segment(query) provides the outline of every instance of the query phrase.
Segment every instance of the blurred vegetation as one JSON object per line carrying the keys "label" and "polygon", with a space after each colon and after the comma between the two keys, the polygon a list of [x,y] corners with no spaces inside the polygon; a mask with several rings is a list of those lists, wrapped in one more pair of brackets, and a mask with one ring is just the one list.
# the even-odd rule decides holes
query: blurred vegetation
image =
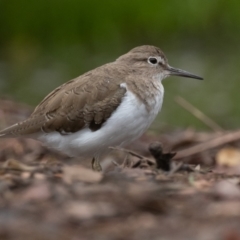
{"label": "blurred vegetation", "polygon": [[49,92],[62,83],[100,65],[113,60],[130,49],[138,45],[149,44],[159,46],[166,54],[171,65],[186,70],[204,77],[205,81],[175,78],[168,79],[164,82],[166,95],[163,109],[155,126],[180,127],[207,128],[204,124],[180,107],[174,100],[176,95],[182,96],[213,119],[224,128],[238,128],[240,120],[240,113],[239,108],[240,96],[239,92],[240,84],[239,78],[240,50],[240,2],[236,0],[213,0],[209,1],[195,0],[154,0],[150,1],[138,0],[126,0],[116,1],[104,0],[100,1],[94,0],[43,0],[39,1],[35,0],[0,0],[0,95],[12,95],[16,100],[26,102],[34,106]]}

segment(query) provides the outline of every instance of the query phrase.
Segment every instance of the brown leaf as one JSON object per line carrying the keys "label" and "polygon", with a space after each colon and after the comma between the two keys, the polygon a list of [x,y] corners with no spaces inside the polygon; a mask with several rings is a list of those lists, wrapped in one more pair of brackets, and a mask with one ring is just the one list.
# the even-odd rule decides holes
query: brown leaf
{"label": "brown leaf", "polygon": [[103,176],[102,173],[98,172],[95,172],[91,170],[78,165],[74,165],[70,166],[64,166],[63,169],[63,179],[66,183],[70,184],[74,182],[75,181],[80,181],[87,182],[91,183],[100,182]]}
{"label": "brown leaf", "polygon": [[69,203],[68,203],[65,209],[66,214],[71,218],[80,220],[84,220],[91,219],[97,217],[108,217],[114,215],[115,215],[116,211],[113,205],[109,203],[105,202],[84,202],[74,201]]}
{"label": "brown leaf", "polygon": [[41,201],[41,202],[50,198],[51,197],[51,193],[48,185],[47,182],[43,181],[40,182],[35,184],[34,184],[30,187],[23,191],[19,197],[19,201],[24,201],[22,202],[29,201]]}
{"label": "brown leaf", "polygon": [[217,153],[216,158],[216,162],[218,166],[234,167],[235,166],[240,165],[240,150],[236,148],[230,147],[227,147],[223,148]]}
{"label": "brown leaf", "polygon": [[223,198],[226,199],[240,199],[240,189],[237,184],[239,181],[239,179],[237,183],[233,181],[223,180],[217,183],[216,184],[213,189],[213,194],[217,197]]}

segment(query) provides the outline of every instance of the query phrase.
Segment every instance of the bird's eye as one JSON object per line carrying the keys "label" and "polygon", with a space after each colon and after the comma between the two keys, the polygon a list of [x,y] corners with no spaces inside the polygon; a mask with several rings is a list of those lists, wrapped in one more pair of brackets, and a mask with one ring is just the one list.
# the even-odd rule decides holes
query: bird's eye
{"label": "bird's eye", "polygon": [[155,65],[159,62],[158,61],[157,58],[153,57],[149,57],[148,59],[148,63]]}

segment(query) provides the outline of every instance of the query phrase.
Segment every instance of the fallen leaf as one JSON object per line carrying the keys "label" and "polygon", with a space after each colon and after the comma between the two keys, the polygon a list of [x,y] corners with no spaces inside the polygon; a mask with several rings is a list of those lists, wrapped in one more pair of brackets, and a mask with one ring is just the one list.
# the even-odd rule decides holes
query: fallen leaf
{"label": "fallen leaf", "polygon": [[71,218],[81,220],[88,220],[97,217],[107,217],[112,216],[116,214],[116,211],[113,205],[109,203],[105,202],[86,202],[80,201],[82,202],[77,201],[73,201],[73,202],[68,203],[65,209],[65,214]]}
{"label": "fallen leaf", "polygon": [[192,185],[193,185],[196,189],[201,190],[208,188],[212,185],[210,182],[204,179],[200,179],[200,180],[193,181]]}
{"label": "fallen leaf", "polygon": [[240,150],[236,148],[230,147],[224,147],[226,148],[222,148],[216,155],[216,162],[218,166],[234,167],[235,166],[240,165]]}
{"label": "fallen leaf", "polygon": [[91,183],[100,182],[103,176],[102,173],[98,172],[95,172],[91,170],[78,165],[74,165],[70,166],[64,166],[63,169],[63,179],[66,183],[70,184],[74,182],[75,181],[80,181],[87,182]]}
{"label": "fallen leaf", "polygon": [[29,201],[41,201],[41,202],[50,198],[51,196],[51,192],[49,186],[45,181],[41,181],[41,182],[34,184],[30,187],[23,191],[19,197],[19,201],[24,201],[22,202]]}
{"label": "fallen leaf", "polygon": [[234,182],[229,181],[225,180],[223,180],[219,182],[213,187],[213,194],[217,197],[223,198],[226,199],[240,199],[240,189],[236,183]]}

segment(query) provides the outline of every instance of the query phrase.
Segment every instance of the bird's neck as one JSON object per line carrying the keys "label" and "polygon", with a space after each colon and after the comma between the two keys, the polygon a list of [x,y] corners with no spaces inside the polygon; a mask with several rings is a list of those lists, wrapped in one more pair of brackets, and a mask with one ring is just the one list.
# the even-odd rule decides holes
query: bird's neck
{"label": "bird's neck", "polygon": [[155,105],[157,105],[162,104],[164,93],[164,89],[161,81],[158,77],[148,76],[144,76],[140,75],[135,78],[133,78],[129,79],[128,83],[127,83],[129,90],[135,94],[139,100],[145,104],[147,110],[150,112],[153,107],[154,109]]}

